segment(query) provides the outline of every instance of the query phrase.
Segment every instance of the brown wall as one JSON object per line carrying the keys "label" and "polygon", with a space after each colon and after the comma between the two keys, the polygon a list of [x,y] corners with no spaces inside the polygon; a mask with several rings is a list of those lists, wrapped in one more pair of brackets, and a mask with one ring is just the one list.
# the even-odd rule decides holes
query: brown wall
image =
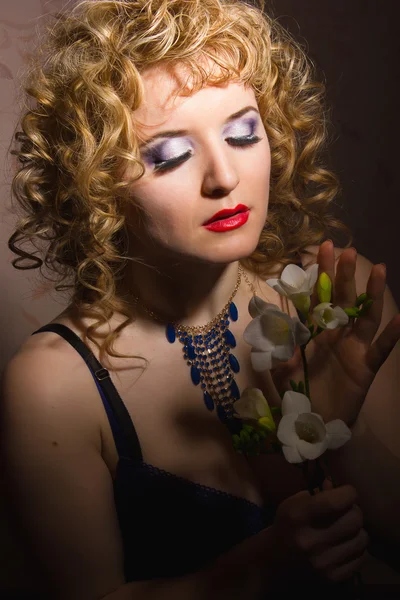
{"label": "brown wall", "polygon": [[334,136],[330,152],[332,166],[340,178],[343,190],[340,200],[344,210],[337,213],[351,228],[355,237],[354,244],[358,251],[374,263],[385,262],[388,268],[388,284],[400,306],[400,243],[400,128],[399,113],[400,71],[400,38],[399,31],[400,3],[395,0],[272,0],[269,5],[280,21],[301,41],[306,42],[311,56],[326,77],[328,102],[331,106]]}

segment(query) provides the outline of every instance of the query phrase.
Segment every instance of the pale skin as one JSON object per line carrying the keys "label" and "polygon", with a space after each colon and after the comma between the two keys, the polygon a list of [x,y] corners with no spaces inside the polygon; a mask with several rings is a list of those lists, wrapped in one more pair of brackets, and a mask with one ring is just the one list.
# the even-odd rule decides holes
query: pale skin
{"label": "pale skin", "polygon": [[[132,184],[132,194],[145,205],[150,219],[144,219],[139,238],[132,236],[132,248],[156,268],[150,269],[133,262],[126,288],[132,287],[154,310],[188,324],[204,324],[216,315],[228,299],[236,281],[238,260],[254,250],[268,209],[270,147],[260,120],[255,124],[261,141],[243,151],[226,142],[225,120],[245,107],[257,107],[253,91],[234,84],[224,88],[207,88],[170,106],[165,104],[173,87],[168,77],[161,87],[158,72],[153,80],[151,71],[145,82],[147,104],[134,116],[142,122],[144,138],[169,129],[186,129],[187,144],[195,151],[187,161],[158,177],[149,168],[141,181]],[[20,502],[24,505],[24,517],[39,540],[43,559],[53,573],[66,599],[99,598],[124,584],[122,544],[114,506],[112,484],[118,458],[107,418],[90,374],[78,353],[56,334],[44,333],[29,338],[8,366],[5,380],[12,464],[19,477]],[[134,422],[146,461],[175,474],[241,496],[261,505],[266,499],[279,501],[305,487],[291,465],[280,466],[279,477],[273,478],[274,461],[252,463],[233,451],[229,434],[202,403],[199,392],[190,381],[180,345],[166,346],[164,326],[140,311],[136,321],[123,332],[115,347],[119,352],[148,357],[151,362],[143,375],[132,367],[132,359],[111,359],[111,377]],[[335,268],[333,247],[327,243],[312,249],[321,268],[334,278],[337,304],[354,303],[354,293],[366,290],[375,300],[374,309],[364,320],[369,333],[353,357],[358,372],[358,388],[347,400],[368,424],[371,431],[387,448],[383,464],[375,465],[374,477],[385,472],[389,451],[400,458],[398,441],[385,430],[386,422],[376,409],[384,404],[394,431],[399,416],[396,395],[400,346],[391,351],[400,335],[400,319],[380,266],[374,266],[361,256],[356,259],[352,250],[335,250],[341,256]],[[247,308],[252,292],[243,282],[235,299],[241,319],[230,327],[238,340],[236,352],[242,368],[236,379],[240,389],[251,385],[272,393],[269,373],[261,376],[251,370],[250,349],[240,337],[250,319]],[[219,209],[234,206],[240,202],[248,205],[252,213],[246,227],[219,236],[202,229],[202,223]],[[357,469],[357,439],[341,464],[350,465],[349,481],[359,490],[360,505],[379,502],[382,492],[365,470]],[[390,354],[373,381],[365,367],[365,350],[378,328],[382,331],[388,323],[379,360]],[[317,410],[328,415],[352,382],[340,380],[331,396],[318,394],[318,380],[311,381],[314,398],[324,397]],[[52,321],[66,324],[80,335],[88,322],[72,318],[67,309]],[[279,295],[249,273],[261,297],[280,305]],[[341,531],[359,532],[362,522],[352,514],[351,524],[341,523]],[[338,341],[332,335],[325,360],[332,365]],[[234,136],[246,136],[245,115],[236,120]],[[394,515],[385,513],[382,527],[389,532]],[[344,500],[347,509],[356,499],[350,493]],[[118,314],[108,323],[111,328],[120,320]],[[88,344],[97,357],[97,346]],[[182,417],[191,426],[181,427]],[[382,294],[386,299],[382,315]],[[310,344],[310,363],[314,346]],[[152,94],[156,82],[158,94]]]}

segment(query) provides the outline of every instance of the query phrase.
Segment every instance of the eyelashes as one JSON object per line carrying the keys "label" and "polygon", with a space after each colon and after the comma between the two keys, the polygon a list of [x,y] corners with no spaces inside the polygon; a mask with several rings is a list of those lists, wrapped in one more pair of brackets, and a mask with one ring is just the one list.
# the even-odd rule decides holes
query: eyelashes
{"label": "eyelashes", "polygon": [[[178,156],[171,159],[163,160],[161,157],[159,152],[155,153],[151,158],[151,162],[154,167],[154,172],[160,172],[169,170],[185,162],[193,155],[193,151],[191,149]],[[239,138],[229,137],[225,139],[232,147],[243,148],[253,146],[263,139],[255,135],[249,135]]]}
{"label": "eyelashes", "polygon": [[[170,170],[186,162],[193,154],[193,150],[189,138],[173,138],[165,141],[155,147],[147,149],[144,154],[144,158],[149,167],[156,173]],[[231,124],[226,130],[227,135],[224,139],[229,145],[239,149],[244,149],[253,146],[263,139],[254,134],[258,122],[254,119],[251,118]],[[247,136],[242,134],[247,132]]]}

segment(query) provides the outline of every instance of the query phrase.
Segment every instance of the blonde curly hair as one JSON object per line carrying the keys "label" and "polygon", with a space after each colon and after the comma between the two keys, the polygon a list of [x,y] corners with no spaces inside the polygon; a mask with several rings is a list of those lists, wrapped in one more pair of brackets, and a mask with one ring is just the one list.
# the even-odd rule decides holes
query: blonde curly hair
{"label": "blonde curly hair", "polygon": [[[314,80],[314,67],[301,48],[274,19],[264,14],[264,2],[260,0],[256,6],[233,0],[84,0],[66,13],[57,13],[55,23],[47,27],[24,76],[22,90],[34,102],[21,117],[21,130],[14,134],[18,147],[12,151],[20,165],[12,181],[12,191],[21,212],[14,232],[8,242],[10,249],[19,256],[11,262],[16,269],[41,269],[45,265],[57,279],[56,291],[71,290],[70,306],[82,316],[96,317],[84,334],[100,349],[100,358],[132,356],[117,353],[112,346],[120,331],[134,319],[132,303],[117,291],[129,260],[126,212],[129,185],[145,173],[131,112],[141,105],[143,94],[142,73],[151,67],[181,65],[187,67],[194,92],[206,85],[237,81],[253,87],[271,148],[271,183],[268,217],[255,252],[241,263],[260,276],[266,275],[272,264],[293,262],[308,245],[320,244],[329,231],[348,229],[327,211],[338,190],[337,178],[322,165],[321,154],[327,138],[327,114],[323,103],[324,85]],[[95,336],[96,329],[107,322],[117,311],[127,318],[99,344]],[[44,259],[17,246],[29,241]],[[120,176],[129,165],[131,181],[123,181]],[[204,60],[216,65],[218,69],[204,69]]]}

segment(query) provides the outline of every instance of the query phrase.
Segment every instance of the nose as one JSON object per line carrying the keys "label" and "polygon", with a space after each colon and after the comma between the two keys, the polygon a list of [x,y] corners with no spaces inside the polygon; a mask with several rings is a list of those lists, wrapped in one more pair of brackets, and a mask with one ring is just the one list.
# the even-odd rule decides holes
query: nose
{"label": "nose", "polygon": [[240,181],[237,164],[229,155],[229,151],[220,147],[214,147],[212,150],[208,149],[207,154],[205,171],[203,180],[202,191],[204,195],[218,198],[227,195],[235,189]]}

